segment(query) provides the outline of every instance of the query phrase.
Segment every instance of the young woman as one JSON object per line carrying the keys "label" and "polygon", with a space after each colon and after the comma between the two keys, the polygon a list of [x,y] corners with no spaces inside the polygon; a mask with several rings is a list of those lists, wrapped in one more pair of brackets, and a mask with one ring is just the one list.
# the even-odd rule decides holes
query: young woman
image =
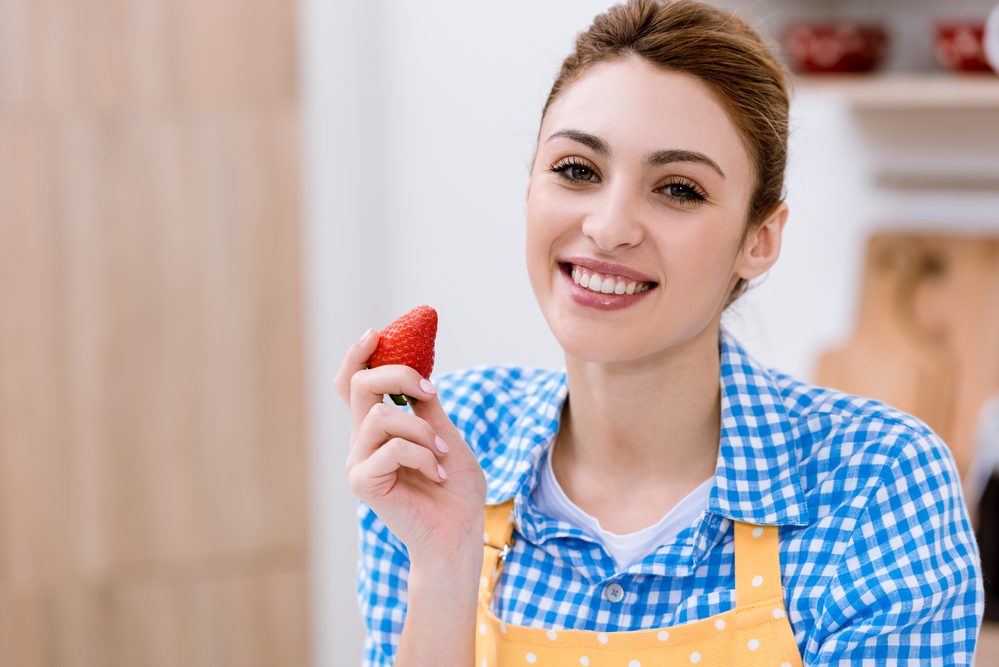
{"label": "young woman", "polygon": [[[494,366],[447,374],[432,384],[405,366],[364,369],[379,337],[369,330],[347,353],[335,383],[353,416],[348,479],[360,502],[361,556],[357,573],[360,608],[367,626],[366,665],[458,665],[641,665],[960,664],[970,663],[982,612],[979,559],[951,453],[921,421],[877,402],[808,385],[757,364],[719,323],[726,307],[777,260],[788,210],[782,199],[787,137],[788,95],[783,70],[760,38],[737,18],[697,2],[634,0],[598,16],[565,61],[544,109],[526,199],[527,269],[542,312],[565,353],[564,371]],[[420,399],[409,412],[382,403],[384,394],[405,394]]]}

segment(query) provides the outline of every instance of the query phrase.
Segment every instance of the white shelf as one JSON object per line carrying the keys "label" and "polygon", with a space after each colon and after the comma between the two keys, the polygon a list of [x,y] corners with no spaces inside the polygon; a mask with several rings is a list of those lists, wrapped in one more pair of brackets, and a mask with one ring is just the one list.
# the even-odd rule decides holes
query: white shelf
{"label": "white shelf", "polygon": [[999,109],[999,76],[988,73],[974,74],[894,74],[820,75],[798,76],[795,81],[795,94],[834,94],[842,97],[853,107],[859,110],[932,110]]}

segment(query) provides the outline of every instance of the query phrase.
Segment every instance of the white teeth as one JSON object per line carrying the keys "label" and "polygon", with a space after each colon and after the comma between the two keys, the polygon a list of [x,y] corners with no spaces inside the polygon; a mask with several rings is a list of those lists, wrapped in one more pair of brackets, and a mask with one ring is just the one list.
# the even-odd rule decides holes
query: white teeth
{"label": "white teeth", "polygon": [[572,266],[571,276],[574,282],[582,287],[598,293],[619,295],[640,293],[649,290],[649,283],[627,282],[622,279],[596,274],[591,274],[579,267]]}

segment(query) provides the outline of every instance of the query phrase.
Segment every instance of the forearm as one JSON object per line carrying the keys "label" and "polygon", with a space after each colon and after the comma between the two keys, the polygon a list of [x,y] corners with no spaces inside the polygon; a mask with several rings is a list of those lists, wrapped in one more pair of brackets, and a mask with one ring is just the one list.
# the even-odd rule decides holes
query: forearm
{"label": "forearm", "polygon": [[482,552],[481,547],[459,560],[428,567],[413,566],[409,575],[407,611],[395,663],[396,667],[464,667],[473,665],[475,646],[475,628],[479,578],[481,574]]}

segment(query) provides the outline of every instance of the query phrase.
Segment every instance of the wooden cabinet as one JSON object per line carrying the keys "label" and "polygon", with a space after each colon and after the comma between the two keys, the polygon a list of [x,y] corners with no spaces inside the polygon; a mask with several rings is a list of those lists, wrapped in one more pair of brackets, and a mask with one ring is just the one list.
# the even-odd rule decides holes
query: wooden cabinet
{"label": "wooden cabinet", "polygon": [[308,591],[302,307],[299,247],[298,102],[295,83],[295,4],[276,0],[139,0],[129,1],[0,0],[0,664],[21,666],[304,665],[308,662]]}

